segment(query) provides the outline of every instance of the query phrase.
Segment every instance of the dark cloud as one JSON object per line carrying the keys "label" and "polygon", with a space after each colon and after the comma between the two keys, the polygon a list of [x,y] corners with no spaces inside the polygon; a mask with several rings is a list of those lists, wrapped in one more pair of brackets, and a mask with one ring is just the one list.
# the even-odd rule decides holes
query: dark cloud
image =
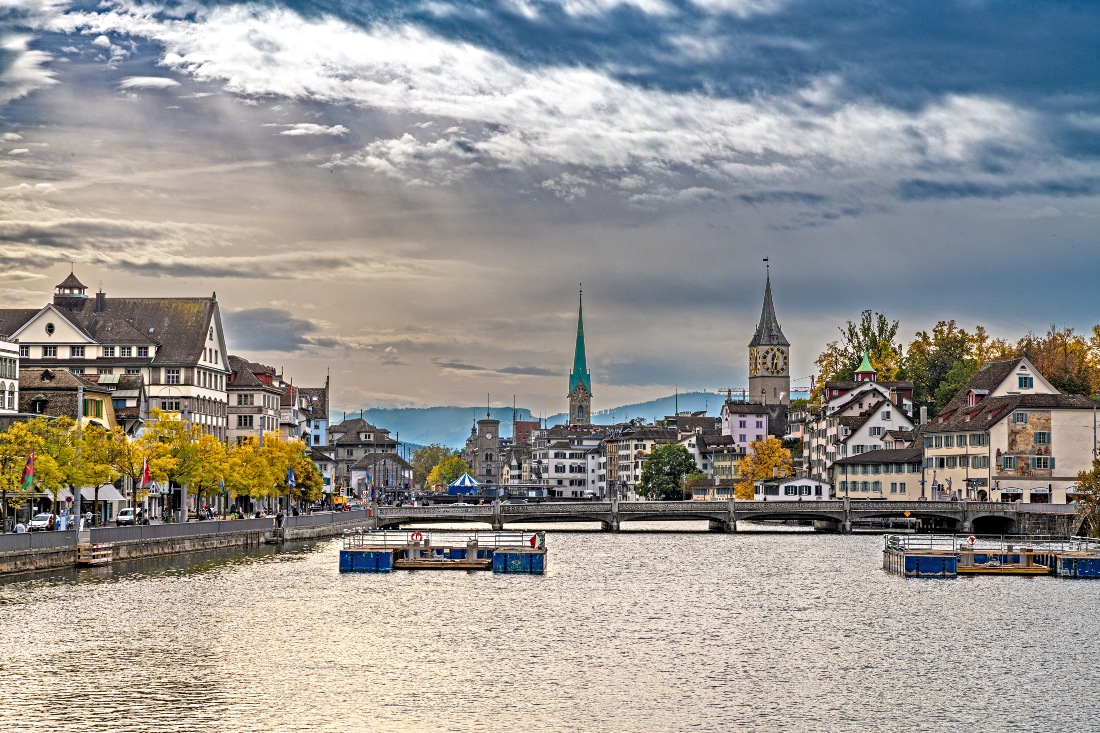
{"label": "dark cloud", "polygon": [[938,181],[923,179],[915,179],[902,182],[898,189],[899,196],[905,200],[980,198],[997,199],[1020,195],[1034,195],[1056,197],[1070,197],[1091,196],[1100,192],[1100,177],[1080,180],[1051,180],[1035,182],[1013,182],[1003,183],[984,181],[963,180],[959,181]]}
{"label": "dark cloud", "polygon": [[561,371],[532,366],[493,368],[478,366],[459,362],[432,360],[436,365],[442,368],[451,370],[473,372],[481,372],[504,375],[525,376],[542,376],[561,377]]}
{"label": "dark cloud", "polygon": [[269,307],[260,307],[242,310],[222,312],[227,341],[236,352],[294,352],[319,348],[332,348],[342,345],[339,340],[313,336],[319,328],[314,322],[296,316],[287,310]]}

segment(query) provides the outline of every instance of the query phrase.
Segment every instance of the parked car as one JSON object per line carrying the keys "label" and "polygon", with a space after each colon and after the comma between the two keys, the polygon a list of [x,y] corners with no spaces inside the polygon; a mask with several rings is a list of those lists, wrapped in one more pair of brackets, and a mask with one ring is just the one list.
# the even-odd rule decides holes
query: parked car
{"label": "parked car", "polygon": [[127,507],[120,510],[115,519],[116,526],[132,526],[141,523],[143,518],[141,508],[136,509]]}
{"label": "parked car", "polygon": [[48,529],[52,518],[54,519],[54,523],[56,523],[55,515],[51,513],[39,513],[32,518],[28,523],[27,527],[28,531],[43,531]]}

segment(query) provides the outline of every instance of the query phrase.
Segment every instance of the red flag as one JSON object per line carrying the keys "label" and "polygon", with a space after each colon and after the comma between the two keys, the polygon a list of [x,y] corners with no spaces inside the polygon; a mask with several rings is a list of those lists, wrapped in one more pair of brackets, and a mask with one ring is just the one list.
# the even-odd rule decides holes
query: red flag
{"label": "red flag", "polygon": [[151,476],[148,464],[148,460],[147,457],[143,459],[143,466],[141,484],[138,488],[147,488],[151,481]]}
{"label": "red flag", "polygon": [[537,535],[533,534],[530,540],[530,544],[533,548],[536,547]]}

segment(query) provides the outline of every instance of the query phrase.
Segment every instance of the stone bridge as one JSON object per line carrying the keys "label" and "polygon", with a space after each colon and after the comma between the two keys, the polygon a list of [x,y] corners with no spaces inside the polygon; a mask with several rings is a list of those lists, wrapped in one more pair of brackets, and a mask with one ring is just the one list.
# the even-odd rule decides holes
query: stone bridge
{"label": "stone bridge", "polygon": [[810,520],[820,530],[847,532],[863,520],[890,519],[910,519],[918,521],[923,529],[938,529],[965,533],[1000,534],[1030,533],[1070,535],[1076,527],[1074,507],[1063,505],[986,502],[929,502],[865,501],[841,499],[825,501],[687,501],[653,502],[601,501],[474,505],[470,506],[379,507],[376,514],[380,529],[414,523],[486,523],[499,530],[507,523],[560,523],[583,522],[599,523],[605,530],[618,531],[623,522],[650,521],[707,521],[713,531],[737,532],[737,521],[772,520]]}

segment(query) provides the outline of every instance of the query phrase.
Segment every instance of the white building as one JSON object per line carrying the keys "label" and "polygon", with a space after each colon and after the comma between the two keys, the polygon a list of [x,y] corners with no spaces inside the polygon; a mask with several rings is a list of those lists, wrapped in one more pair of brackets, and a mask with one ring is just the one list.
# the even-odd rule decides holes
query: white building
{"label": "white building", "polygon": [[0,309],[0,333],[8,333],[18,344],[21,366],[67,371],[80,377],[86,374],[110,375],[115,374],[142,375],[151,406],[182,414],[193,424],[222,440],[226,439],[227,415],[226,383],[229,370],[217,297],[109,298],[101,291],[91,298],[73,273],[56,288],[53,301],[40,309]]}
{"label": "white building", "polygon": [[0,414],[15,414],[19,408],[19,346],[0,335]]}
{"label": "white building", "polygon": [[767,405],[742,402],[734,402],[727,400],[723,405],[721,413],[721,434],[732,437],[735,445],[743,451],[748,450],[748,445],[769,435],[769,411]]}
{"label": "white building", "polygon": [[830,499],[830,487],[827,483],[803,477],[791,477],[782,479],[770,479],[754,481],[754,501],[821,501]]}
{"label": "white building", "polygon": [[1062,394],[1025,358],[986,363],[922,431],[924,458],[923,471],[928,499],[967,499],[1061,504],[1072,498],[1077,473],[1090,469],[1094,454],[1094,402],[1083,396]]}

